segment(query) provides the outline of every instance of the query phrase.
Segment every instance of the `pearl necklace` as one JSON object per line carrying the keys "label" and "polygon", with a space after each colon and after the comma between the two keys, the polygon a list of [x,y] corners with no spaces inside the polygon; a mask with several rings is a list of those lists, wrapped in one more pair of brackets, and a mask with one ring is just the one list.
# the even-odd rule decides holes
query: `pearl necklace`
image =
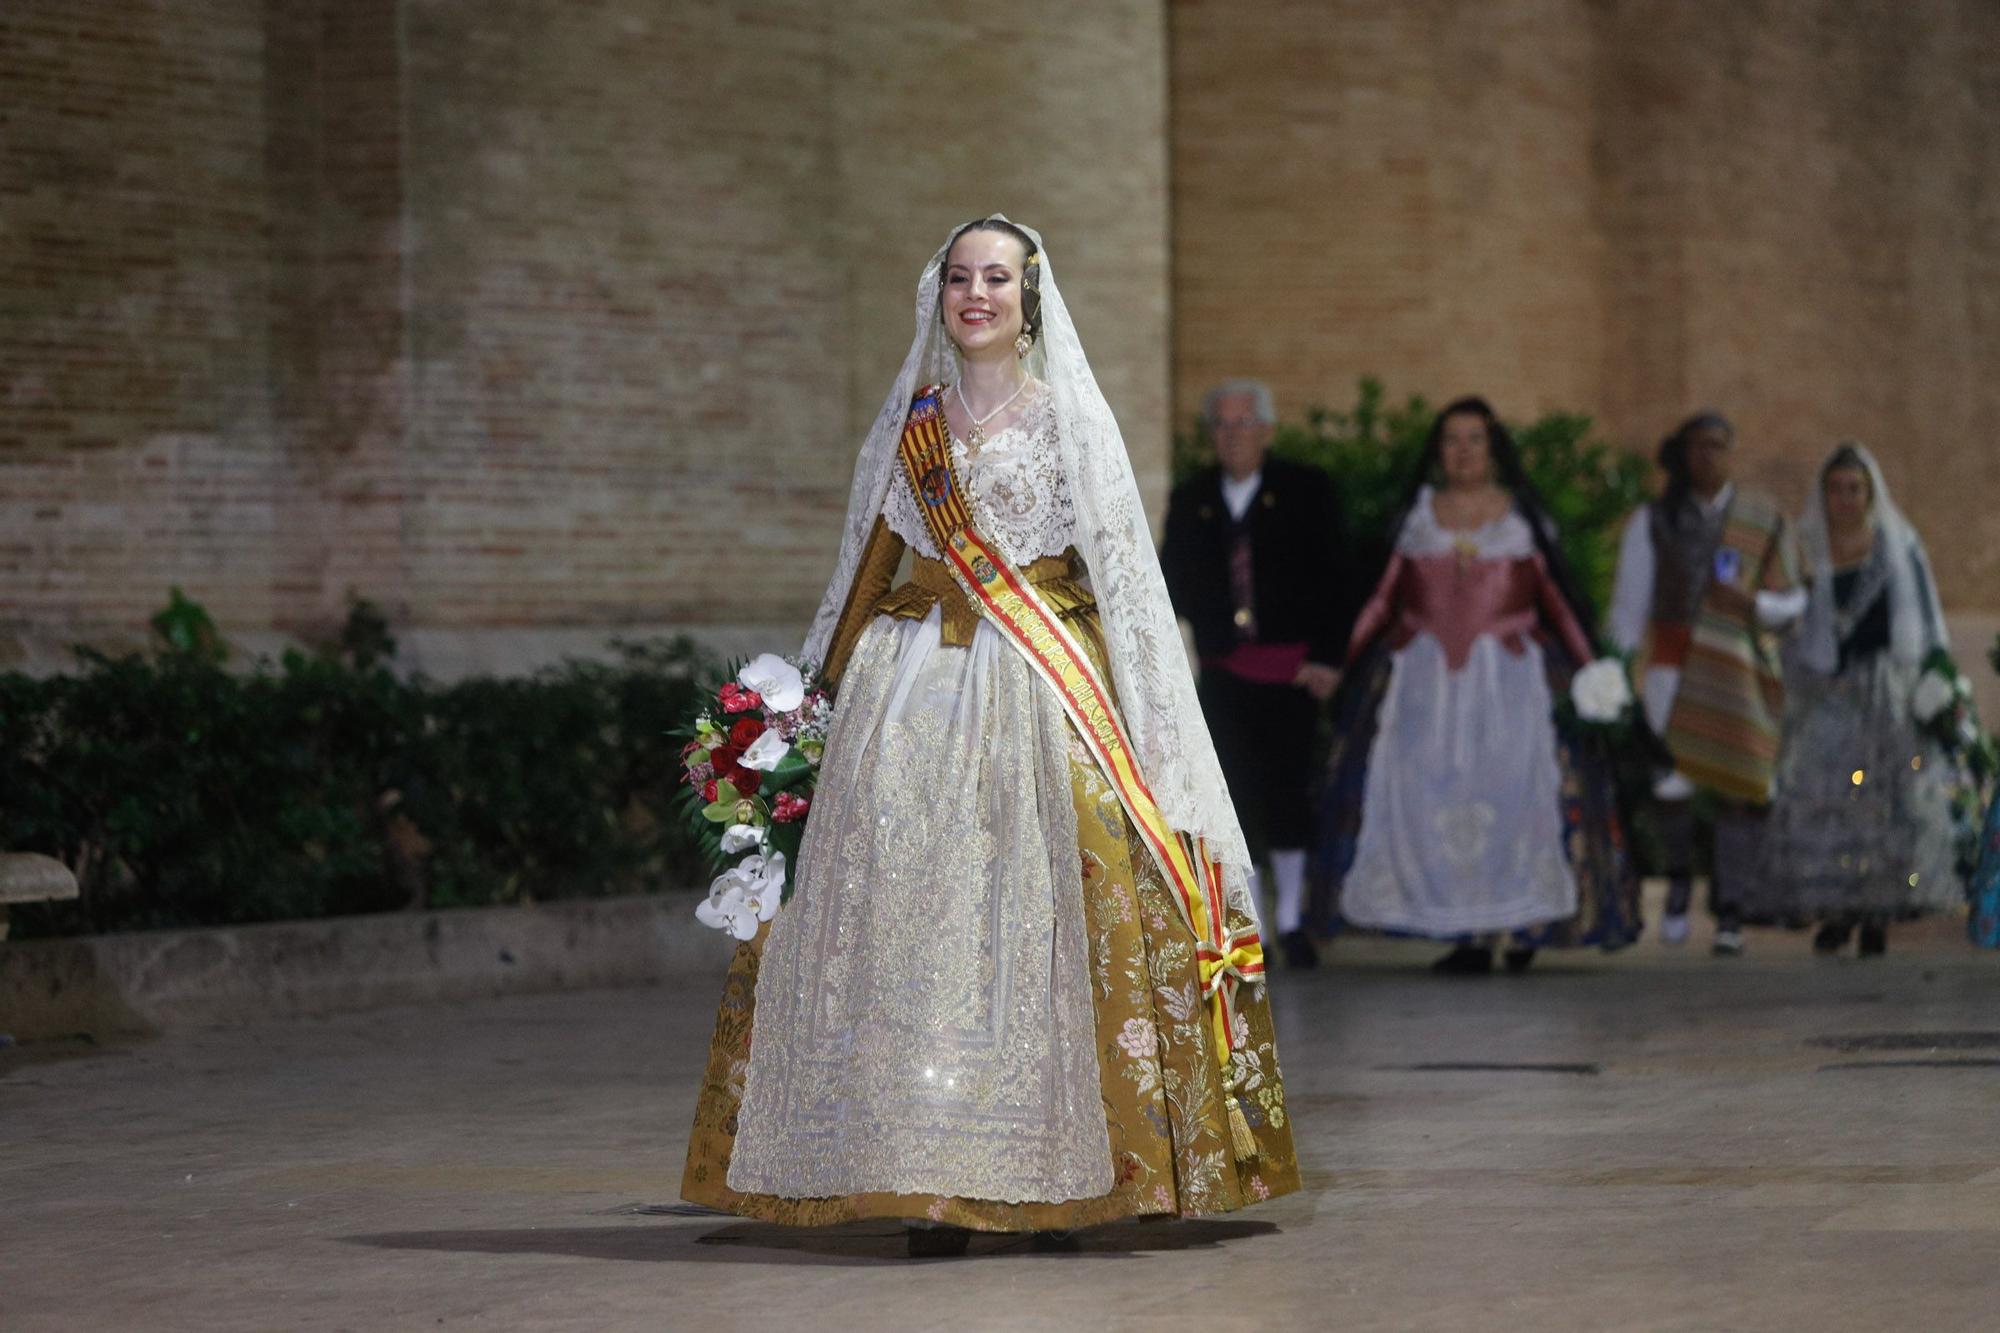
{"label": "pearl necklace", "polygon": [[992,420],[1016,401],[1032,381],[1024,376],[1022,382],[1010,396],[982,417],[974,413],[965,397],[961,380],[953,386],[967,417],[971,424],[966,442],[969,448],[976,451],[982,447],[987,438],[983,429],[985,423]]}

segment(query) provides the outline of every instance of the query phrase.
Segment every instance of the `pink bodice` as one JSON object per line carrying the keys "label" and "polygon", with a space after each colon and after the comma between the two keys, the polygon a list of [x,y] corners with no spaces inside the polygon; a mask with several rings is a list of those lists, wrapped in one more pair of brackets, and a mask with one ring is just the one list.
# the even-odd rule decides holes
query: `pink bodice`
{"label": "pink bodice", "polygon": [[1456,553],[1416,555],[1396,554],[1356,627],[1353,642],[1357,649],[1379,633],[1387,632],[1391,646],[1400,649],[1423,632],[1438,639],[1451,670],[1463,669],[1479,637],[1493,635],[1509,653],[1522,653],[1542,614],[1547,616],[1568,651],[1579,663],[1590,661],[1593,654],[1580,626],[1548,579],[1545,565],[1539,553],[1516,557],[1466,557]]}

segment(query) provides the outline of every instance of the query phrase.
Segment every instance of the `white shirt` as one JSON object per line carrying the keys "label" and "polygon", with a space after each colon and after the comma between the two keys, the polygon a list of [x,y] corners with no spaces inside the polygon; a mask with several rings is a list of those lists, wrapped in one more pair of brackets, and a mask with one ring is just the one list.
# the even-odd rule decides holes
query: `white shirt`
{"label": "white shirt", "polygon": [[1241,480],[1233,479],[1224,471],[1221,480],[1221,488],[1224,501],[1233,521],[1240,523],[1261,486],[1261,468]]}

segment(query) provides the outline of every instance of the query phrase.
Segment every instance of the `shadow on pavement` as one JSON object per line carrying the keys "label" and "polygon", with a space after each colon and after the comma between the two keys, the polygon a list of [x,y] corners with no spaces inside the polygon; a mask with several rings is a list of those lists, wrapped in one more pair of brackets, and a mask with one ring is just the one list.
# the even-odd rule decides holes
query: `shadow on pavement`
{"label": "shadow on pavement", "polygon": [[[545,1254],[612,1261],[683,1263],[756,1263],[789,1262],[834,1265],[908,1263],[903,1227],[880,1221],[825,1228],[795,1228],[749,1221],[699,1233],[686,1226],[667,1228],[633,1224],[614,1226],[378,1233],[340,1237],[343,1243],[384,1249],[479,1254]],[[1052,1254],[1033,1250],[1030,1236],[999,1233],[974,1235],[967,1257],[1116,1258],[1217,1247],[1228,1242],[1277,1233],[1279,1227],[1269,1222],[1204,1219],[1175,1222],[1120,1223],[1077,1234],[1075,1250]]]}

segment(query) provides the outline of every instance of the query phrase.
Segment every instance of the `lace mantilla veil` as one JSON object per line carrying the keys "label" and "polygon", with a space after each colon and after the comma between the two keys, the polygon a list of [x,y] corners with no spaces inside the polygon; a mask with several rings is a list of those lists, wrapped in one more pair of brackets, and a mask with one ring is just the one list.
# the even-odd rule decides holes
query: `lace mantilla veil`
{"label": "lace mantilla veil", "polygon": [[[1175,829],[1204,838],[1221,861],[1229,904],[1255,922],[1257,913],[1248,890],[1249,856],[1194,689],[1190,667],[1119,427],[1090,370],[1040,234],[1024,227],[1040,251],[1039,291],[1042,333],[1024,366],[1049,386],[1060,464],[1076,515],[1077,544],[1095,593],[1119,708],[1146,780],[1162,813]],[[916,389],[956,378],[955,355],[940,318],[939,293],[949,238],[923,269],[914,306],[915,336],[898,375],[862,446],[855,470],[838,564],[804,646],[807,658],[823,660],[856,573],[866,539],[898,472],[897,445]]]}
{"label": "lace mantilla veil", "polygon": [[1849,441],[1835,450],[1815,475],[1815,483],[1799,526],[1799,538],[1811,593],[1798,647],[1803,662],[1821,674],[1832,674],[1838,666],[1837,630],[1833,622],[1833,567],[1824,497],[1824,479],[1830,464],[1849,450],[1866,472],[1871,490],[1871,517],[1886,565],[1891,621],[1891,651],[1896,661],[1917,666],[1933,647],[1949,648],[1948,632],[1923,541],[1892,499],[1878,461],[1865,446]]}

